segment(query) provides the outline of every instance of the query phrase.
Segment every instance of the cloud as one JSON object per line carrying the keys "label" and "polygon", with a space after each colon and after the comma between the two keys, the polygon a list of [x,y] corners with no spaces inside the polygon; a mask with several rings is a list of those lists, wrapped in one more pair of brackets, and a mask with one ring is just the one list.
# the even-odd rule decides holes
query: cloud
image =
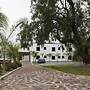
{"label": "cloud", "polygon": [[9,18],[11,22],[11,23],[16,21],[20,18],[29,16],[30,12],[29,14],[30,8],[29,9],[30,5],[30,0],[0,0],[1,5],[0,3],[0,5],[3,11]]}

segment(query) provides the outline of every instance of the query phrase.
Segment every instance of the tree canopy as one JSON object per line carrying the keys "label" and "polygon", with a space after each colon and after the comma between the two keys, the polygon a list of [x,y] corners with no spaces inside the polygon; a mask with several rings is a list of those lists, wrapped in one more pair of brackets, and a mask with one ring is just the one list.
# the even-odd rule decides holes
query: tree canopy
{"label": "tree canopy", "polygon": [[[44,44],[46,40],[49,40],[49,37],[56,39],[65,44],[65,45],[70,47],[72,45],[78,53],[77,55],[81,58],[85,60],[90,58],[88,58],[90,55],[90,22],[90,1],[88,0],[77,0],[77,2],[74,2],[74,0],[31,0],[31,5],[32,19],[31,23],[27,24],[29,25],[27,26],[25,24],[23,29],[20,34],[23,43],[24,41],[26,46],[27,47],[29,43],[32,39],[31,38],[35,39],[38,44]],[[27,32],[26,30],[27,27],[28,27]],[[23,35],[21,34],[22,32],[23,34]],[[24,45],[24,43],[21,44]],[[25,34],[26,33],[28,34]],[[26,26],[26,28],[25,27]]]}

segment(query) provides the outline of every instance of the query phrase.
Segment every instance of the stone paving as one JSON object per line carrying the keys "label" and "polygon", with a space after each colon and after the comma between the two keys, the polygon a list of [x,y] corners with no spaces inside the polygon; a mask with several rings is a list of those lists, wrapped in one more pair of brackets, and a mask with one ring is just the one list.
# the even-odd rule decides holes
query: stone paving
{"label": "stone paving", "polygon": [[4,80],[0,80],[0,90],[90,90],[90,77],[88,76],[79,76],[68,74],[61,72],[53,70],[40,67],[41,66],[32,65],[28,63],[26,63],[22,68],[16,71],[10,75],[4,78]]}

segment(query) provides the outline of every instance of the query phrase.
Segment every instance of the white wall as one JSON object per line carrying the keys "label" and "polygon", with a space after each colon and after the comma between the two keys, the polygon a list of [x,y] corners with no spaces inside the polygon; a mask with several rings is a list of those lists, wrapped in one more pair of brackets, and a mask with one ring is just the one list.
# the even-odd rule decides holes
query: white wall
{"label": "white wall", "polygon": [[[51,44],[44,44],[43,48],[41,45],[39,46],[37,44],[33,44],[32,48],[31,46],[31,51],[39,52],[38,53],[39,56],[40,54],[40,58],[44,58],[42,56],[43,53],[43,56],[47,56],[48,57],[44,59],[47,61],[49,61],[49,57],[46,55],[50,53],[53,55],[50,57],[50,61],[58,61],[56,60],[61,61],[68,61],[68,55],[65,55],[68,53],[66,51],[68,50],[66,50],[65,45],[59,43],[53,43]],[[40,48],[40,51],[36,51],[36,47],[41,47]],[[63,52],[61,46],[62,45],[63,45],[63,46],[65,49]],[[55,47],[55,51],[53,53],[52,48],[53,47]],[[60,53],[59,57],[60,55],[60,59],[58,58],[56,54],[58,53],[59,55]],[[52,56],[55,56],[55,60],[52,60]],[[33,56],[31,56],[31,60],[33,61]],[[46,50],[44,50],[44,47],[46,47]],[[58,47],[60,47],[60,50],[58,50]],[[66,57],[62,59],[62,56]]]}

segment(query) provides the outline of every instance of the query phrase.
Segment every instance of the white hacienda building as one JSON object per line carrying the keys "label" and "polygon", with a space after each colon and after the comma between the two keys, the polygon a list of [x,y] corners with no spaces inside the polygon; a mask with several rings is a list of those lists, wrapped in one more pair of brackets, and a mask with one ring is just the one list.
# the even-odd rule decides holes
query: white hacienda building
{"label": "white hacienda building", "polygon": [[[64,44],[58,43],[47,43],[42,46],[41,45],[37,45],[35,42],[35,45],[34,43],[32,47],[31,45],[30,51],[38,52],[37,53],[36,62],[39,58],[43,58],[47,61],[71,61],[73,56],[72,49],[71,47],[69,50],[71,52],[67,52],[67,50]],[[31,53],[31,61],[35,60],[34,59],[33,55]]]}

